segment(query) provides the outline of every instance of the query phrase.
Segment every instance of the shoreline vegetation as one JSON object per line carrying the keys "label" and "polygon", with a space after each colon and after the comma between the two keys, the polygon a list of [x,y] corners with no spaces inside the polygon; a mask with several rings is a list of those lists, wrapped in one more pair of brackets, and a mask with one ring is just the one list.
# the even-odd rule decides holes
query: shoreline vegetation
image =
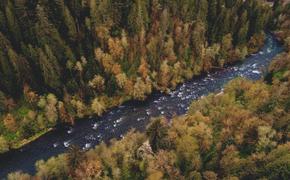
{"label": "shoreline vegetation", "polygon": [[14,149],[15,150],[20,149],[24,146],[30,143],[31,143],[47,133],[53,130],[55,128],[48,128],[50,129],[46,129],[34,135],[27,139],[25,139],[17,143],[13,144],[11,148],[10,149],[10,150]]}
{"label": "shoreline vegetation", "polygon": [[0,153],[7,152],[9,148],[17,146],[27,139],[33,138],[60,123],[74,124],[74,120],[91,115],[100,116],[108,109],[129,100],[143,100],[154,90],[165,92],[175,88],[179,84],[203,72],[208,72],[214,67],[222,67],[227,64],[237,61],[256,51],[263,45],[264,37],[263,30],[272,26],[272,17],[281,6],[275,3],[273,7],[261,1],[250,0],[245,2],[240,0],[235,1],[213,0],[206,1],[192,0],[185,0],[181,4],[173,0],[169,3],[155,0],[149,1],[136,0],[132,1],[105,0],[99,3],[95,0],[71,1],[55,0],[51,1],[41,0],[35,2],[6,0],[0,7],[0,56],[1,60],[0,73]]}

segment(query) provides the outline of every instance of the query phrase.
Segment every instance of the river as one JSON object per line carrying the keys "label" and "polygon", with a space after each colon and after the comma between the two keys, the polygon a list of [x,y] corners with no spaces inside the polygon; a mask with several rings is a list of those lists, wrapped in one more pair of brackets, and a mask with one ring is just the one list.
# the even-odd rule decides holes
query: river
{"label": "river", "polygon": [[238,64],[193,79],[179,86],[169,94],[155,93],[150,96],[145,102],[128,102],[121,106],[112,109],[101,117],[82,120],[78,121],[74,127],[67,127],[57,128],[34,141],[17,150],[13,150],[0,156],[0,178],[4,178],[9,172],[21,170],[22,172],[35,173],[34,165],[36,161],[42,159],[46,160],[53,156],[66,152],[70,145],[75,144],[85,149],[91,148],[103,141],[107,141],[113,138],[121,138],[129,130],[133,128],[141,131],[145,129],[151,117],[163,115],[169,117],[176,114],[177,115],[185,114],[191,102],[196,99],[209,93],[221,91],[224,84],[237,77],[244,77],[253,80],[257,80],[261,78],[274,56],[282,52],[283,48],[272,36],[268,35],[265,45],[259,52],[248,57]]}

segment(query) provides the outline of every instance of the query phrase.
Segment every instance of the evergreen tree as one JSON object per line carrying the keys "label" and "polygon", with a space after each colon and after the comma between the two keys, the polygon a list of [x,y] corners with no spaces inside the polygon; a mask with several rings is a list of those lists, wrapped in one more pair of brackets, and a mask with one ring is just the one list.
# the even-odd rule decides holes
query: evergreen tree
{"label": "evergreen tree", "polygon": [[0,92],[0,116],[4,113],[6,109],[5,106],[5,102],[6,98],[4,93],[1,91]]}
{"label": "evergreen tree", "polygon": [[42,49],[38,49],[39,63],[43,78],[45,83],[51,88],[58,91],[61,85],[60,73],[59,66],[57,62],[56,58],[53,54],[49,47],[50,46],[45,45],[45,50],[43,51]]}
{"label": "evergreen tree", "polygon": [[69,11],[68,7],[65,6],[64,11],[64,22],[68,30],[68,35],[70,39],[70,40],[75,41],[77,38],[77,32],[76,25],[72,16],[71,15],[70,11]]}
{"label": "evergreen tree", "polygon": [[14,0],[15,14],[16,18],[17,17],[19,28],[20,28],[23,39],[23,41],[27,42],[30,41],[35,41],[35,37],[33,32],[34,18],[34,14],[31,13],[31,9],[33,9],[27,4],[29,4],[27,0]]}
{"label": "evergreen tree", "polygon": [[208,0],[196,0],[195,3],[196,3],[195,5],[197,8],[196,12],[197,14],[197,18],[204,22],[206,22],[206,20],[208,12]]}
{"label": "evergreen tree", "polygon": [[8,53],[7,54],[10,61],[13,67],[15,74],[16,74],[18,83],[19,83],[21,87],[22,85],[23,87],[24,83],[29,83],[32,81],[31,74],[30,75],[31,70],[29,65],[26,59],[25,58],[18,55],[17,54],[12,48],[8,49]]}
{"label": "evergreen tree", "polygon": [[7,31],[6,22],[6,16],[1,10],[0,8],[0,31],[4,33],[8,33],[5,31]]}
{"label": "evergreen tree", "polygon": [[215,19],[216,19],[218,15],[217,8],[217,4],[218,6],[217,0],[208,0],[208,16],[207,14],[208,25],[209,29],[213,27],[211,26],[215,23]]}
{"label": "evergreen tree", "polygon": [[167,121],[163,118],[158,118],[154,120],[153,120],[146,130],[146,134],[149,140],[150,145],[153,151],[153,152],[157,152],[159,150],[167,147],[167,142],[166,138],[168,134],[166,122]]}
{"label": "evergreen tree", "polygon": [[22,37],[19,25],[18,26],[18,21],[14,13],[15,11],[12,3],[11,0],[8,0],[7,2],[7,6],[6,4],[5,9],[7,21],[8,30],[14,35],[10,37],[15,40],[12,42],[14,43],[20,43],[22,41]]}
{"label": "evergreen tree", "polygon": [[180,19],[181,17],[184,22],[192,22],[194,20],[195,16],[196,7],[195,0],[183,0],[179,2],[175,2],[180,6]]}
{"label": "evergreen tree", "polygon": [[240,24],[235,35],[235,36],[234,40],[235,44],[245,44],[247,41],[249,26],[249,21],[247,19],[247,11],[244,11],[238,22]]}
{"label": "evergreen tree", "polygon": [[128,19],[131,32],[135,33],[139,33],[143,30],[147,30],[149,21],[148,8],[148,1],[144,0],[134,0],[134,2],[130,10],[130,13]]}
{"label": "evergreen tree", "polygon": [[77,38],[77,33],[76,24],[73,18],[69,9],[65,3],[64,0],[54,0],[55,5],[53,13],[54,17],[53,20],[56,21],[57,26],[59,26],[59,28],[60,32],[64,30],[61,29],[64,29],[67,37],[68,37],[70,41],[75,41]]}

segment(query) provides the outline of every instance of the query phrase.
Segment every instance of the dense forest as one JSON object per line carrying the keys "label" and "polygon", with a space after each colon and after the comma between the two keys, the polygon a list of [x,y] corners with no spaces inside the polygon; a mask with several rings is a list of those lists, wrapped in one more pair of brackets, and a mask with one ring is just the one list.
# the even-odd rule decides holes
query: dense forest
{"label": "dense forest", "polygon": [[265,79],[255,82],[240,78],[234,80],[226,85],[223,92],[218,94],[211,94],[192,103],[186,115],[175,117],[171,120],[161,117],[155,118],[147,128],[146,133],[140,133],[133,130],[126,135],[122,140],[112,140],[109,145],[102,143],[94,149],[85,152],[76,147],[71,147],[68,153],[57,156],[45,161],[41,160],[36,163],[37,173],[33,176],[19,172],[12,173],[7,178],[11,180],[22,179],[114,179],[146,179],[150,180],[167,179],[181,179],[214,180],[221,179],[228,180],[251,179],[264,179],[283,180],[290,179],[290,45],[289,21],[290,13],[290,6],[287,6],[287,12],[282,11],[275,23],[278,28],[275,34],[283,40],[285,47],[285,52],[275,57],[269,68],[268,74]]}
{"label": "dense forest", "polygon": [[281,3],[275,1],[273,8],[263,1],[253,0],[167,0],[60,0],[2,0],[0,7],[0,133],[0,152],[4,152],[11,148],[16,148],[47,131],[59,123],[74,123],[75,119],[93,115],[100,115],[109,108],[115,106],[132,99],[143,100],[154,90],[168,92],[179,84],[192,77],[240,60],[259,49],[263,45],[265,35],[264,31],[266,27],[275,27],[278,22],[271,17],[279,16],[281,10]]}
{"label": "dense forest", "polygon": [[12,142],[29,137],[49,127],[53,127],[59,121],[72,123],[74,119],[91,114],[101,115],[107,108],[128,99],[142,100],[153,90],[167,91],[183,81],[210,69],[232,63],[257,50],[263,43],[263,29],[267,26],[284,43],[285,51],[273,59],[265,79],[255,82],[240,78],[234,80],[227,84],[220,94],[211,94],[192,103],[186,115],[175,117],[169,120],[164,117],[153,118],[145,133],[130,131],[122,140],[113,140],[108,144],[103,143],[86,152],[75,146],[70,147],[69,152],[45,161],[41,160],[36,163],[36,175],[15,172],[8,175],[8,180],[51,179],[146,179],[150,180],[167,179],[200,179],[210,180],[223,179],[227,180],[250,179],[290,179],[290,22],[290,6],[276,0],[272,9],[259,1],[183,0],[181,4],[172,0],[168,2],[137,0],[131,2],[101,1],[68,1],[40,1],[36,3],[20,1],[6,1],[0,20],[17,28],[1,30],[1,70],[1,111],[3,118],[0,127],[0,152],[7,151]]}

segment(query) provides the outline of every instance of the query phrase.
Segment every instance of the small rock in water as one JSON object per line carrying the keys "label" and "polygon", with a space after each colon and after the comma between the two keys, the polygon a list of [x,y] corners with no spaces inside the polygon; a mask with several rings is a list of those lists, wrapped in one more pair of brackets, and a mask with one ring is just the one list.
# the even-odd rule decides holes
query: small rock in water
{"label": "small rock in water", "polygon": [[262,73],[256,70],[255,70],[251,72],[255,74],[259,74]]}
{"label": "small rock in water", "polygon": [[122,117],[118,119],[117,118],[116,123],[120,123],[123,119]]}
{"label": "small rock in water", "polygon": [[151,113],[149,109],[148,110],[147,108],[146,113],[148,116],[152,114]]}
{"label": "small rock in water", "polygon": [[70,145],[69,141],[66,141],[62,144],[64,144],[64,148],[65,146],[66,148],[70,146]]}
{"label": "small rock in water", "polygon": [[91,143],[86,143],[85,145],[85,149],[86,147],[87,149],[91,147]]}
{"label": "small rock in water", "polygon": [[271,53],[271,49],[268,48],[267,51],[267,53]]}
{"label": "small rock in water", "polygon": [[141,118],[137,118],[137,120],[138,122],[145,119],[144,117],[139,117]]}
{"label": "small rock in water", "polygon": [[73,129],[71,128],[66,132],[69,134],[71,134],[73,131]]}
{"label": "small rock in water", "polygon": [[260,51],[259,54],[263,55],[265,53],[262,51]]}
{"label": "small rock in water", "polygon": [[180,98],[181,96],[182,98],[183,93],[181,92],[179,92],[177,96]]}
{"label": "small rock in water", "polygon": [[88,150],[91,146],[91,144],[90,143],[86,143],[84,147],[81,149],[86,150]]}
{"label": "small rock in water", "polygon": [[98,124],[96,123],[93,124],[93,128],[95,131],[98,127]]}
{"label": "small rock in water", "polygon": [[59,144],[58,143],[54,143],[53,146],[55,149]]}
{"label": "small rock in water", "polygon": [[161,114],[164,115],[166,113],[163,111],[161,111]]}

